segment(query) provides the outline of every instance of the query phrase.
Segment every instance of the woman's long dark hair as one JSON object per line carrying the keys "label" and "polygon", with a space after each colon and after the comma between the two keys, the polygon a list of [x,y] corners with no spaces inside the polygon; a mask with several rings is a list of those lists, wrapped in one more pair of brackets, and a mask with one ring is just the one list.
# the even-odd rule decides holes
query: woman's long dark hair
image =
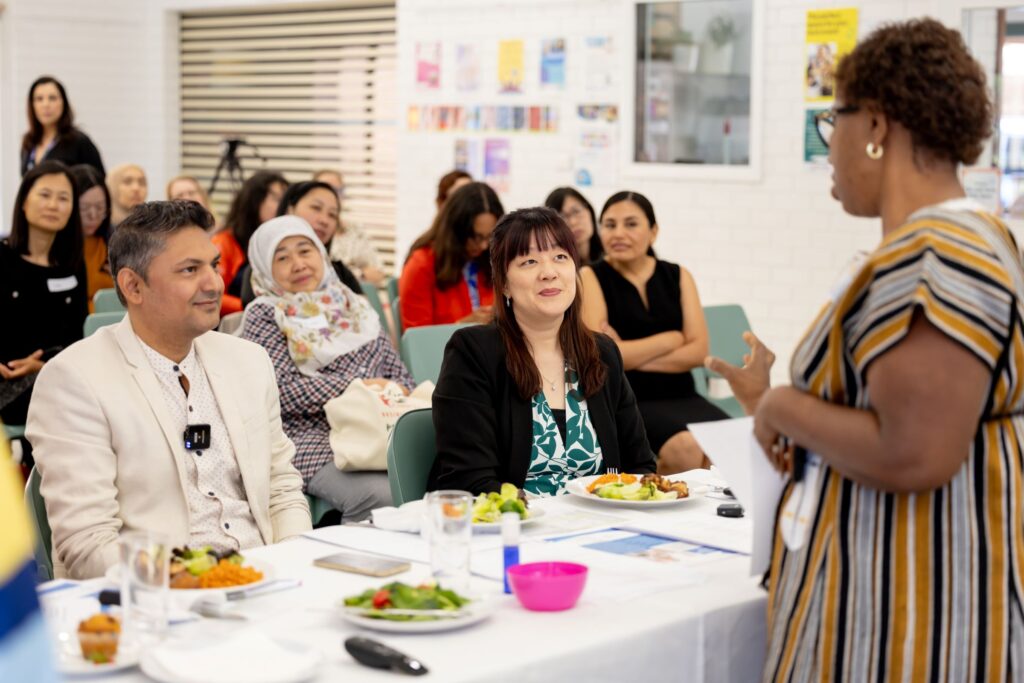
{"label": "woman's long dark hair", "polygon": [[340,216],[341,204],[336,191],[331,185],[321,181],[303,181],[290,186],[288,188],[282,197],[277,210],[277,216],[281,216],[285,215],[298,204],[301,199],[315,189],[322,189],[327,191],[333,195],[337,203]]}
{"label": "woman's long dark hair", "polygon": [[580,202],[589,214],[593,228],[593,232],[589,241],[589,253],[588,257],[591,262],[597,262],[603,255],[603,246],[600,239],[597,217],[593,207],[585,197],[574,188],[566,186],[557,188],[549,194],[545,201],[545,206],[561,213],[567,198],[571,197]]}
{"label": "woman's long dark hair", "polygon": [[[438,288],[444,290],[457,285],[462,277],[462,271],[469,259],[466,250],[466,242],[474,236],[474,221],[480,214],[491,214],[499,221],[505,212],[497,194],[489,185],[479,182],[472,182],[461,187],[450,196],[436,217],[430,229],[416,240],[410,249],[410,253],[424,246],[431,246],[435,254],[435,275]],[[482,280],[488,287],[492,284],[491,263],[488,251],[484,251],[476,260]]]}
{"label": "woman's long dark hair", "polygon": [[41,76],[33,82],[28,93],[27,114],[29,125],[29,129],[22,138],[22,155],[31,154],[33,149],[40,143],[43,133],[43,127],[35,114],[33,103],[34,92],[38,86],[51,83],[56,86],[63,103],[62,113],[57,122],[58,138],[66,137],[74,131],[74,116],[63,85],[52,76]]}
{"label": "woman's long dark hair", "polygon": [[507,305],[501,297],[506,285],[508,265],[516,258],[529,253],[534,238],[539,249],[562,248],[573,258],[577,272],[576,294],[572,303],[564,315],[559,331],[559,344],[571,370],[577,374],[583,395],[589,397],[601,391],[606,379],[607,369],[601,358],[594,335],[582,322],[582,287],[578,275],[580,267],[579,256],[572,233],[563,219],[553,209],[538,207],[513,211],[502,218],[492,234],[490,252],[495,292],[500,302],[496,307],[496,323],[506,349],[506,366],[516,385],[522,399],[529,399],[542,389],[541,377],[515,316],[513,306]]}
{"label": "woman's long dark hair", "polygon": [[241,248],[243,253],[247,255],[249,239],[261,223],[260,218],[260,207],[269,192],[271,186],[275,184],[281,184],[287,187],[289,182],[279,173],[271,171],[259,171],[244,182],[241,188],[231,203],[225,222],[225,228],[230,230]]}
{"label": "woman's long dark hair", "polygon": [[65,227],[58,232],[50,248],[49,257],[50,264],[76,271],[83,261],[83,241],[78,204],[78,195],[75,180],[67,166],[57,161],[46,161],[31,169],[23,178],[15,200],[11,234],[6,241],[18,254],[29,255],[29,239],[30,227],[24,211],[24,205],[29,193],[37,181],[43,176],[60,174],[66,176],[71,186],[72,196],[72,210]]}
{"label": "woman's long dark hair", "polygon": [[77,194],[79,198],[86,192],[94,187],[101,187],[106,203],[106,215],[94,235],[100,237],[106,242],[109,238],[110,231],[111,203],[110,194],[102,174],[93,166],[86,164],[79,164],[70,168]]}
{"label": "woman's long dark hair", "polygon": [[[654,212],[653,206],[649,200],[643,195],[639,193],[631,191],[621,191],[612,195],[606,202],[601,210],[600,219],[603,220],[603,217],[610,207],[621,202],[628,201],[633,203],[639,207],[644,214],[649,223],[650,228],[653,228],[657,223]],[[656,253],[651,245],[647,251],[647,255],[651,256],[656,258]],[[600,223],[598,223],[596,228],[600,229]]]}

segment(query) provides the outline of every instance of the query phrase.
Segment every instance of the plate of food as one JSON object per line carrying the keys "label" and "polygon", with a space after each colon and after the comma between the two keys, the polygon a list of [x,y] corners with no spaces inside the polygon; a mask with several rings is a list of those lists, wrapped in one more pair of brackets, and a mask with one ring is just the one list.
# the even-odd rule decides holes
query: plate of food
{"label": "plate of food", "polygon": [[493,610],[493,604],[487,601],[466,597],[437,585],[427,583],[416,586],[399,582],[394,582],[344,598],[339,604],[342,617],[350,623],[373,630],[395,633],[429,633],[459,629],[478,623],[489,617]]}
{"label": "plate of food", "polygon": [[492,533],[500,532],[502,514],[509,512],[515,512],[519,514],[522,526],[526,526],[535,522],[544,515],[544,510],[529,508],[526,492],[508,483],[503,483],[500,492],[480,493],[474,501],[472,525],[475,532]]}
{"label": "plate of food", "polygon": [[569,482],[566,489],[570,494],[589,500],[619,507],[644,508],[674,506],[686,503],[700,498],[704,488],[690,487],[684,480],[665,477],[655,474],[624,474],[599,475],[579,478]]}
{"label": "plate of food", "polygon": [[69,676],[94,676],[104,675],[136,666],[139,660],[137,651],[120,645],[121,625],[117,617],[104,613],[97,613],[79,622],[77,630],[77,638],[73,637],[62,641],[55,651],[59,673]]}
{"label": "plate of food", "polygon": [[[174,594],[205,594],[242,588],[249,589],[265,583],[272,578],[268,566],[248,560],[243,556],[235,551],[219,554],[209,546],[196,549],[185,548],[173,548],[170,566],[169,586]],[[113,565],[106,573],[106,578],[120,585],[121,577],[121,566]]]}

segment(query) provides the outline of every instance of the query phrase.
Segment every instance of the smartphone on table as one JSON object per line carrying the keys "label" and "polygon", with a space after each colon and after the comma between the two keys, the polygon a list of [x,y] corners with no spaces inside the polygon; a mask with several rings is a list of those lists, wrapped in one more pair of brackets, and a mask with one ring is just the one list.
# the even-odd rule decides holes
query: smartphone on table
{"label": "smartphone on table", "polygon": [[407,571],[411,568],[410,562],[372,555],[350,552],[340,552],[314,560],[314,565],[318,567],[377,577],[387,577]]}

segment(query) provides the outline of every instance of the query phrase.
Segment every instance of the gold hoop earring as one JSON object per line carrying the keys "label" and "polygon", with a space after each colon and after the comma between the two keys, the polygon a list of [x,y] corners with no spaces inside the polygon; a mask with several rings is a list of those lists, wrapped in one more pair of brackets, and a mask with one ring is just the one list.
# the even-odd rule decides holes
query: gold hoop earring
{"label": "gold hoop earring", "polygon": [[884,153],[884,149],[882,145],[869,142],[866,147],[866,153],[869,158],[873,160],[877,160],[881,159]]}

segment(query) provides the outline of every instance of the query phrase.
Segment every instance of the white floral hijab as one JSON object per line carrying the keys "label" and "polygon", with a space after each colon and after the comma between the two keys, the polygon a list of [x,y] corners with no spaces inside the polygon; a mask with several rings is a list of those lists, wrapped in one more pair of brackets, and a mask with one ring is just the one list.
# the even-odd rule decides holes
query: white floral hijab
{"label": "white floral hijab", "polygon": [[[358,295],[340,281],[322,244],[309,224],[299,216],[289,215],[275,218],[262,224],[251,237],[248,249],[248,259],[251,266],[253,291],[258,296],[247,308],[261,303],[273,305],[276,323],[287,339],[289,352],[302,375],[312,376],[339,357],[351,352],[376,339],[381,331],[380,318],[364,297]],[[319,249],[324,264],[323,275],[316,289],[311,292],[289,293],[273,279],[272,267],[275,251],[282,240],[293,236],[304,236]]]}

